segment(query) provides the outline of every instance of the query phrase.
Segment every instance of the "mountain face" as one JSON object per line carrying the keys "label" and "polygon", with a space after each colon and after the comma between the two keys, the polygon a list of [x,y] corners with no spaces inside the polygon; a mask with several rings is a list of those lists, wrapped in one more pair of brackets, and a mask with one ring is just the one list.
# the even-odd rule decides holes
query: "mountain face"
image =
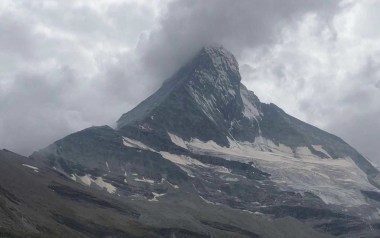
{"label": "mountain face", "polygon": [[198,138],[204,141],[215,140],[218,144],[228,146],[227,136],[230,135],[233,128],[231,122],[243,119],[243,102],[240,93],[240,75],[237,62],[231,53],[221,48],[204,48],[198,56],[170,79],[165,82],[161,89],[142,103],[137,107],[122,116],[118,121],[118,131],[125,131],[129,126],[142,126],[147,125],[152,130],[162,132],[166,134],[169,132],[187,140],[194,138]]}
{"label": "mountain face", "polygon": [[[28,177],[46,191],[64,207],[84,205],[89,211],[65,213],[49,203],[43,216],[27,226],[21,221],[8,218],[0,228],[9,233],[16,227],[22,227],[27,232],[38,235],[53,233],[36,228],[41,220],[56,217],[54,225],[79,237],[305,237],[378,237],[380,233],[380,209],[379,171],[354,149],[339,138],[290,116],[274,104],[262,104],[257,96],[242,85],[238,64],[233,55],[222,47],[205,47],[187,64],[165,82],[159,90],[119,119],[115,129],[107,126],[92,127],[70,135],[33,154],[28,158],[17,159],[19,166],[12,166],[24,175],[23,164],[29,165]],[[27,217],[23,207],[13,204],[22,194],[12,190],[19,185],[18,180],[11,180],[15,185],[0,184],[0,191],[3,209],[13,210],[9,206],[16,207],[21,215]],[[97,212],[96,216],[115,216],[129,221],[125,227],[110,220],[92,219],[92,208]],[[28,202],[28,207],[40,206],[48,196]],[[8,161],[9,153],[2,152],[3,160]],[[32,172],[31,167],[43,172]],[[93,230],[98,225],[102,230]]]}
{"label": "mountain face", "polygon": [[[264,104],[260,102],[256,95],[240,83],[241,78],[237,61],[231,53],[220,47],[205,47],[192,62],[180,69],[178,73],[164,83],[160,90],[129,112],[123,115],[118,121],[117,130],[122,131],[127,131],[129,127],[145,127],[164,134],[171,133],[187,141],[196,138],[202,141],[213,141],[219,145],[226,147],[230,145],[229,140],[254,143],[259,138],[270,139],[273,143],[287,146],[294,150],[300,147],[307,147],[313,155],[323,158],[340,158],[349,157],[365,172],[370,176],[375,176],[379,173],[367,160],[351,147],[339,138],[300,121],[288,115],[274,104]],[[316,150],[313,145],[321,146],[324,151]]]}

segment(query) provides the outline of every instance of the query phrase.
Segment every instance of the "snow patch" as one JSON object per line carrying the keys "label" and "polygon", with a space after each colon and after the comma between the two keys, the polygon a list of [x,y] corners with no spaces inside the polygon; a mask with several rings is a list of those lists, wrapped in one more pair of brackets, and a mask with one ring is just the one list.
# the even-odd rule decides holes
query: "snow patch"
{"label": "snow patch", "polygon": [[158,201],[158,199],[156,199],[163,196],[167,194],[165,193],[161,194],[153,192],[151,193],[155,196],[153,198],[148,201]]}
{"label": "snow patch", "polygon": [[326,155],[327,156],[329,157],[327,158],[331,158],[331,157],[327,151],[323,149],[322,145],[312,145],[312,146],[315,150],[320,152]]}
{"label": "snow patch", "polygon": [[151,184],[154,184],[156,182],[154,180],[146,179],[143,177],[143,179],[135,178],[134,180],[138,182],[143,182]]}
{"label": "snow patch", "polygon": [[116,191],[116,187],[111,184],[104,181],[102,177],[98,177],[98,178],[95,179],[97,180],[93,180],[94,183],[103,189],[106,189],[107,192],[111,194],[114,194]]}
{"label": "snow patch", "polygon": [[87,174],[83,176],[79,176],[80,181],[84,184],[88,186],[90,186],[92,182],[92,179],[90,175],[88,174]]}
{"label": "snow patch", "polygon": [[199,196],[205,203],[215,205],[222,205],[219,203],[212,202],[206,199],[200,195]]}
{"label": "snow patch", "polygon": [[178,146],[184,148],[184,149],[188,149],[186,145],[184,140],[181,138],[173,134],[169,133],[168,134],[172,142]]}
{"label": "snow patch", "polygon": [[111,171],[109,167],[107,160],[105,163],[107,168],[110,173]]}
{"label": "snow patch", "polygon": [[168,180],[167,183],[173,187],[173,188],[178,189],[179,187],[180,186],[176,185],[171,184]]}
{"label": "snow patch", "polygon": [[316,157],[310,150],[308,147],[297,147],[295,151],[295,157],[298,157],[306,159],[312,159]]}
{"label": "snow patch", "polygon": [[204,164],[197,160],[193,159],[190,157],[182,155],[178,155],[169,153],[170,152],[161,151],[160,153],[162,157],[176,164],[185,172],[186,172],[188,176],[193,178],[195,177],[192,171],[188,168],[186,167],[190,166],[194,166],[208,168],[209,166]]}
{"label": "snow patch", "polygon": [[131,139],[127,137],[123,137],[123,144],[127,147],[135,148],[144,150],[148,150],[153,152],[157,152],[155,150],[146,145],[139,141]]}
{"label": "snow patch", "polygon": [[39,168],[26,164],[22,164],[22,166],[35,170],[33,171],[37,173],[39,172]]}
{"label": "snow patch", "polygon": [[182,155],[178,155],[169,153],[169,152],[162,151],[158,153],[160,153],[162,157],[176,164],[183,165],[193,165],[203,167],[208,167],[208,166],[195,159],[193,159],[190,157]]}
{"label": "snow patch", "polygon": [[70,177],[70,179],[74,180],[72,181],[77,181],[77,179],[75,175],[73,174],[71,174]]}
{"label": "snow patch", "polygon": [[230,89],[228,89],[228,93],[232,95],[233,96],[237,95],[236,94],[236,92],[234,90]]}
{"label": "snow patch", "polygon": [[76,177],[77,178],[79,178],[80,182],[88,186],[90,186],[93,184],[94,184],[101,188],[106,190],[108,193],[113,194],[117,191],[116,187],[111,184],[104,181],[102,177],[97,177],[95,180],[91,178],[91,175],[87,174],[83,176],[72,175],[73,178],[73,176],[75,177],[75,181],[77,181]]}
{"label": "snow patch", "polygon": [[249,96],[249,91],[245,89],[241,88],[240,90],[241,96],[243,103],[244,107],[243,114],[246,118],[256,120],[256,122],[259,117],[260,119],[260,113],[256,106],[250,101]]}
{"label": "snow patch", "polygon": [[231,169],[229,169],[223,166],[218,166],[216,170],[218,172],[226,174],[231,174]]}

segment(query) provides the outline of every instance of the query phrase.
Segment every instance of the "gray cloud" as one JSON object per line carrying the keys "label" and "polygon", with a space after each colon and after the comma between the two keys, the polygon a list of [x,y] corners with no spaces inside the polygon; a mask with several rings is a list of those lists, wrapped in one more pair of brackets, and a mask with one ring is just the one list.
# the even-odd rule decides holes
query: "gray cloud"
{"label": "gray cloud", "polygon": [[162,77],[166,77],[186,61],[203,46],[215,43],[222,44],[236,55],[239,56],[248,48],[256,48],[259,46],[270,45],[279,40],[278,38],[283,27],[299,20],[301,16],[308,12],[317,12],[324,15],[327,18],[335,11],[337,2],[333,1],[322,1],[308,0],[304,1],[292,0],[281,1],[275,0],[241,0],[237,2],[232,0],[205,1],[199,0],[184,0],[180,1],[174,1],[169,4],[167,14],[163,16],[160,22],[161,27],[158,30],[151,32],[147,39],[140,44],[143,60],[148,69],[152,70],[156,76]]}
{"label": "gray cloud", "polygon": [[282,36],[282,40],[272,45],[263,54],[250,50],[250,56],[244,59],[247,64],[244,68],[243,74],[247,84],[256,91],[260,98],[267,102],[275,102],[292,114],[311,123],[338,135],[349,142],[367,157],[380,162],[380,158],[376,150],[380,136],[380,128],[377,120],[380,116],[379,109],[380,94],[377,87],[380,77],[379,69],[380,65],[380,33],[369,23],[377,19],[378,15],[373,14],[374,9],[379,9],[379,2],[368,0],[346,5],[336,12],[328,22],[323,22],[318,14],[308,14],[297,24],[286,28]]}
{"label": "gray cloud", "polygon": [[[140,33],[150,28],[158,15],[151,6],[131,1],[99,1],[93,6],[93,2],[63,1],[4,1],[0,3],[0,115],[0,146],[26,155],[68,134],[92,125],[111,124],[121,114],[137,103],[140,99],[128,84],[134,84],[139,71],[136,63],[125,62],[125,58],[131,58],[135,55],[134,48]],[[118,68],[131,73],[118,75],[114,73]],[[125,88],[123,92],[113,85],[113,83]],[[147,91],[136,85],[135,90]]]}
{"label": "gray cloud", "polygon": [[380,162],[376,154],[377,144],[380,139],[380,127],[376,119],[380,116],[380,74],[379,70],[380,32],[373,22],[379,22],[379,3],[371,0],[360,1],[300,0],[208,0],[144,1],[140,0],[56,1],[19,1],[3,0],[0,5],[0,145],[25,155],[65,135],[92,125],[113,124],[122,113],[126,112],[158,88],[162,81],[195,54],[202,46],[215,43],[222,44],[236,55],[240,63],[244,83],[266,102],[274,102],[292,114],[322,128],[338,134],[351,143],[367,156]]}

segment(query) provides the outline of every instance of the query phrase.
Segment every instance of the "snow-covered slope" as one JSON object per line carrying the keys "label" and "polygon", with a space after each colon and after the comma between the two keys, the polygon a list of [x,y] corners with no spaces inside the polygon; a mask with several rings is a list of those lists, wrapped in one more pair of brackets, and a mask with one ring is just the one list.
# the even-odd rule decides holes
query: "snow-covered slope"
{"label": "snow-covered slope", "polygon": [[277,145],[271,141],[261,137],[257,137],[254,143],[229,140],[230,143],[228,147],[224,147],[220,146],[213,141],[203,142],[197,139],[193,139],[189,141],[185,141],[171,133],[170,136],[172,142],[179,146],[188,149],[194,153],[211,155],[223,158],[227,160],[234,160],[246,163],[253,163],[254,166],[267,173],[271,174],[271,178],[282,190],[294,191],[302,193],[306,192],[310,192],[318,196],[327,204],[333,204],[347,206],[353,206],[368,205],[368,201],[361,191],[364,190],[380,192],[377,188],[369,182],[367,176],[355,163],[350,157],[332,159],[330,155],[319,145],[313,145],[313,148],[325,154],[327,158],[322,158],[312,153],[308,147],[298,147],[294,149],[282,144]]}

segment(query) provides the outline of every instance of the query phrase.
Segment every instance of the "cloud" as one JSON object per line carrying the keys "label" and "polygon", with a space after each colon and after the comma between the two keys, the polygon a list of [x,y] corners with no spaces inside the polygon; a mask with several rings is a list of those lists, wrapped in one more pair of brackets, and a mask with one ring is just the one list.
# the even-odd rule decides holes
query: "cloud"
{"label": "cloud", "polygon": [[[135,54],[134,50],[141,33],[149,29],[154,23],[158,15],[154,7],[139,1],[98,1],[96,5],[91,1],[23,1],[2,1],[0,5],[0,121],[0,146],[26,155],[68,134],[92,125],[112,124],[120,115],[141,100],[132,89],[144,91],[148,89],[136,85],[135,79],[140,70],[132,60]],[[117,75],[117,68],[130,73]],[[112,85],[119,83],[119,87]]]}
{"label": "cloud", "polygon": [[277,37],[283,27],[299,20],[300,17],[308,12],[317,12],[324,15],[328,18],[337,6],[337,2],[333,1],[325,1],[303,0],[305,1],[291,0],[282,1],[274,0],[241,0],[238,2],[231,0],[215,0],[209,1],[195,0],[185,0],[181,1],[174,1],[169,4],[167,12],[160,20],[160,27],[156,30],[151,32],[145,41],[140,44],[143,60],[147,68],[154,72],[155,75],[161,77],[167,77],[181,65],[188,60],[203,46],[215,43],[223,45],[238,56],[248,49],[271,44],[277,42]]}
{"label": "cloud", "polygon": [[253,88],[260,98],[267,102],[274,102],[292,114],[300,118],[342,137],[366,156],[380,162],[376,147],[380,138],[380,127],[377,119],[380,115],[380,92],[378,86],[380,78],[380,37],[379,30],[373,28],[373,23],[378,20],[378,15],[374,13],[374,9],[379,9],[380,5],[378,1],[367,0],[346,5],[327,22],[323,21],[318,14],[306,14],[298,24],[285,28],[281,36],[282,40],[264,50],[248,52],[243,68],[243,77],[250,88]]}

